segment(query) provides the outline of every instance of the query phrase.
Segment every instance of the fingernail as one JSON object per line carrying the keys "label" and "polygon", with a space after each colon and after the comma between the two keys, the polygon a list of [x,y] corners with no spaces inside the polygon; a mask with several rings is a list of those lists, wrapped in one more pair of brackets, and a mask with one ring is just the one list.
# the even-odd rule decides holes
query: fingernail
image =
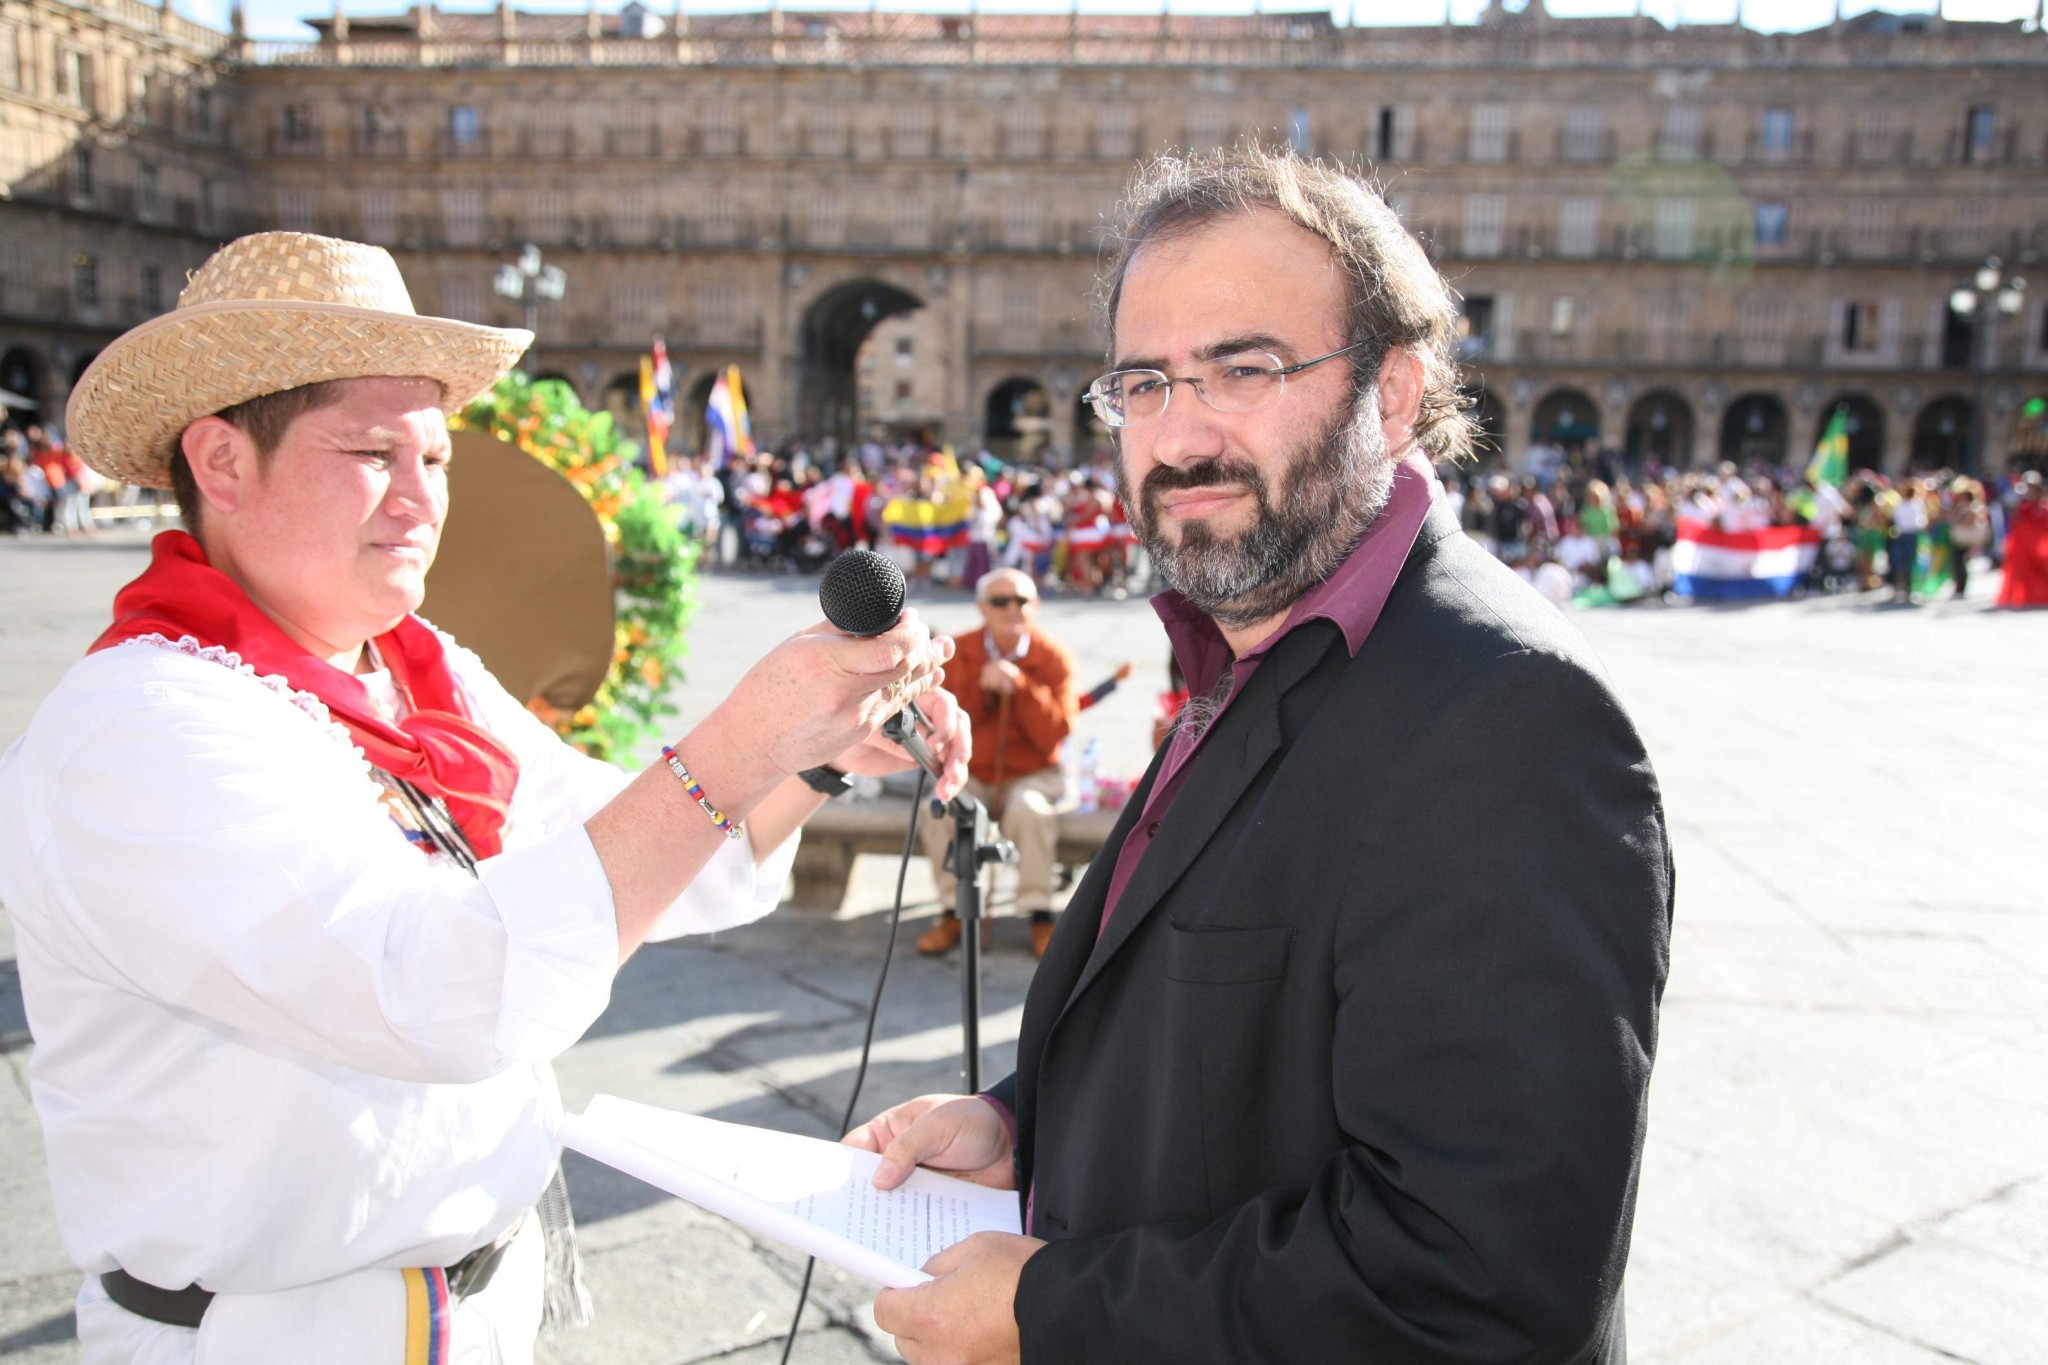
{"label": "fingernail", "polygon": [[879,1184],[886,1180],[894,1180],[898,1173],[897,1168],[892,1164],[885,1161],[877,1166],[874,1176],[874,1181]]}

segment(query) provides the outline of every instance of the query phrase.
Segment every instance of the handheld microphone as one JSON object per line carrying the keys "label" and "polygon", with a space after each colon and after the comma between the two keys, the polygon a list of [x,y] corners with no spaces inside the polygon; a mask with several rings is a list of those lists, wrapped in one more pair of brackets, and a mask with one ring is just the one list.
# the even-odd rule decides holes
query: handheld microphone
{"label": "handheld microphone", "polygon": [[[908,587],[901,569],[889,558],[868,550],[853,549],[835,558],[825,569],[819,585],[819,603],[829,623],[856,637],[872,637],[891,629],[901,617]],[[883,734],[903,748],[936,781],[940,776],[936,762],[917,728],[928,723],[913,700],[883,724]]]}

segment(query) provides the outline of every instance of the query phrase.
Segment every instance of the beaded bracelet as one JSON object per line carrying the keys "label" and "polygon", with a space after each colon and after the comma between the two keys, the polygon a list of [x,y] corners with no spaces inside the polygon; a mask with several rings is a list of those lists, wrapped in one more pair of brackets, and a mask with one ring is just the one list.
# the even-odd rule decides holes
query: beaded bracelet
{"label": "beaded bracelet", "polygon": [[693,798],[727,839],[736,840],[741,837],[742,829],[730,820],[709,801],[701,785],[696,781],[672,746],[664,745],[661,752],[669,768],[684,786],[689,796]]}

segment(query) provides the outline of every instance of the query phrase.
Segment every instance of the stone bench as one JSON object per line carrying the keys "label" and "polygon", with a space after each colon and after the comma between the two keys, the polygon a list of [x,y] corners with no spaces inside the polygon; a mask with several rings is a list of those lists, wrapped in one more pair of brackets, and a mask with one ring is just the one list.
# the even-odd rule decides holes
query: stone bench
{"label": "stone bench", "polygon": [[[794,891],[790,904],[805,909],[836,911],[843,902],[856,857],[863,852],[901,856],[910,814],[909,797],[887,794],[873,799],[836,798],[826,803],[805,825],[794,867]],[[1111,833],[1120,813],[1116,810],[1061,813],[1056,858],[1060,863],[1078,867],[1091,861]]]}

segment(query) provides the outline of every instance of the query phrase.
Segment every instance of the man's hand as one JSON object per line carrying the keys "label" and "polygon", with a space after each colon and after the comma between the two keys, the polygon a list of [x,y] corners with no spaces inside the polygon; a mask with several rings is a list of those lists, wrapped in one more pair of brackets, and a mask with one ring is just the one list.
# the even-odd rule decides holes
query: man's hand
{"label": "man's hand", "polygon": [[886,1289],[878,1295],[873,1309],[877,1325],[894,1337],[897,1349],[911,1365],[1006,1365],[1020,1360],[1021,1348],[1014,1304],[1022,1266],[1045,1243],[1038,1238],[982,1231],[931,1257],[923,1268],[934,1280],[910,1289]]}
{"label": "man's hand", "polygon": [[[964,785],[972,749],[971,727],[952,695],[942,688],[934,688],[917,701],[919,709],[929,723],[923,734],[942,775],[933,793],[940,801],[950,801]],[[880,776],[909,769],[915,764],[906,751],[878,732],[831,760],[831,766],[849,774]]]}
{"label": "man's hand", "polygon": [[994,1106],[984,1099],[948,1094],[926,1095],[895,1106],[843,1137],[842,1143],[880,1154],[883,1159],[874,1176],[876,1188],[889,1189],[901,1185],[918,1165],[939,1170],[991,1188],[1015,1190],[1016,1180],[1009,1128]]}
{"label": "man's hand", "polygon": [[980,682],[982,690],[1005,695],[1014,694],[1023,675],[1021,670],[1014,664],[1005,660],[993,659],[985,663],[981,673]]}

